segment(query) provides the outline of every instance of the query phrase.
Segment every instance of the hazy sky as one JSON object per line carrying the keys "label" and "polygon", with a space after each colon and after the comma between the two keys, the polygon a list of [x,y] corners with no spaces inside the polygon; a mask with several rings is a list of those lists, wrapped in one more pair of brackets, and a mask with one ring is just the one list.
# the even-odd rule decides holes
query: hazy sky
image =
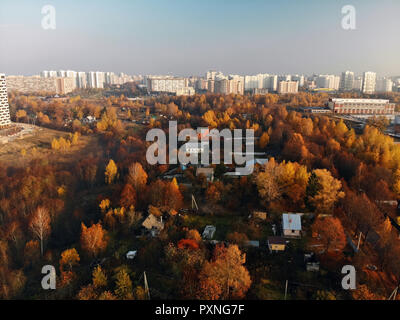
{"label": "hazy sky", "polygon": [[[0,0],[0,73],[13,74],[37,74],[42,70],[110,71],[134,74],[151,74],[202,75],[209,69],[217,69],[225,73],[254,74],[261,72],[276,73],[338,73],[344,70],[352,70],[358,73],[369,70],[378,72],[378,75],[400,75],[400,0],[230,0],[52,0]],[[346,31],[341,28],[341,7],[352,4],[357,12],[356,30]],[[45,30],[41,28],[42,6],[52,4],[56,9],[56,30]]]}

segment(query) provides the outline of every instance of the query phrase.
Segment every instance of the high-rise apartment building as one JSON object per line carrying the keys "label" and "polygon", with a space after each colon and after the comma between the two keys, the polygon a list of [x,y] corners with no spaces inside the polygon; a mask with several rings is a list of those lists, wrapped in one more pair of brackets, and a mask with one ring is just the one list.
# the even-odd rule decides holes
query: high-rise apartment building
{"label": "high-rise apartment building", "polygon": [[278,84],[278,92],[279,94],[296,93],[298,92],[298,82],[296,81],[280,81]]}
{"label": "high-rise apartment building", "polygon": [[393,81],[389,78],[380,78],[382,79],[378,79],[376,83],[376,91],[379,92],[392,92],[393,90]]}
{"label": "high-rise apartment building", "polygon": [[376,73],[374,72],[365,72],[363,73],[362,88],[362,92],[367,94],[371,94],[375,92],[376,90]]}
{"label": "high-rise apartment building", "polygon": [[322,88],[327,89],[338,90],[339,88],[340,81],[340,77],[333,75],[319,75],[316,79],[316,84],[317,88]]}
{"label": "high-rise apartment building", "polygon": [[104,88],[105,76],[104,72],[94,72],[92,71],[87,73],[87,86],[90,88],[97,88],[101,89]]}
{"label": "high-rise apartment building", "polygon": [[177,90],[183,88],[188,87],[188,79],[186,78],[180,78],[169,76],[148,76],[147,79],[147,87],[149,92],[159,92],[176,93]]}
{"label": "high-rise apartment building", "polygon": [[6,78],[4,74],[0,74],[0,127],[3,127],[8,125],[11,123],[10,118],[7,90],[6,82]]}
{"label": "high-rise apartment building", "polygon": [[244,79],[244,86],[246,91],[252,91],[255,89],[266,89],[269,91],[276,91],[277,89],[277,85],[278,79],[277,75],[263,74],[256,74],[258,75],[245,76]]}
{"label": "high-rise apartment building", "polygon": [[66,94],[73,91],[76,87],[76,82],[75,78],[69,77],[51,77],[45,78],[38,76],[7,76],[7,84],[9,89],[17,91],[23,93],[34,93],[43,92],[53,94]]}
{"label": "high-rise apartment building", "polygon": [[350,91],[354,89],[354,87],[355,77],[354,72],[350,71],[344,71],[346,72],[342,72],[341,76],[339,89],[343,91]]}

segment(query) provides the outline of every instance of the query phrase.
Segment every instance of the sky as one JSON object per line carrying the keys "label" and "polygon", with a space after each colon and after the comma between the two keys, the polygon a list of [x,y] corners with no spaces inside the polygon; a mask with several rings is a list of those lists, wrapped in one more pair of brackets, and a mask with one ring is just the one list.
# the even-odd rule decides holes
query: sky
{"label": "sky", "polygon": [[[380,76],[400,76],[400,0],[172,0],[0,0],[0,73],[30,75],[45,70],[104,71],[122,72],[130,74],[171,74],[179,76],[204,75],[207,70],[214,69],[229,74],[255,74],[260,73],[289,74],[338,74],[348,69],[355,72],[374,71]],[[353,5],[356,10],[356,30],[346,30],[342,29],[342,8],[346,5]],[[42,28],[43,15],[41,11],[44,5],[53,5],[56,11],[56,30],[46,30]]]}

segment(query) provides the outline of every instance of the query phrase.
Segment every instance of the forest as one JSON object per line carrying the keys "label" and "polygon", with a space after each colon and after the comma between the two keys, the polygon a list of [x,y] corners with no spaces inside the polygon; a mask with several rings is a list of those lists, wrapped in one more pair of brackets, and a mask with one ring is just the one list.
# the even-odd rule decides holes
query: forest
{"label": "forest", "polygon": [[[314,286],[290,288],[290,299],[337,299],[378,300],[387,298],[400,281],[400,249],[397,201],[400,197],[400,146],[378,126],[366,125],[360,134],[342,121],[325,115],[306,114],[293,109],[314,106],[323,106],[330,97],[327,93],[312,94],[303,92],[293,95],[225,95],[209,94],[186,97],[162,96],[132,101],[122,95],[97,98],[82,97],[78,95],[50,100],[43,99],[44,93],[28,96],[11,91],[9,98],[12,120],[70,133],[69,139],[55,139],[48,148],[55,154],[62,154],[82,136],[98,136],[97,152],[79,151],[82,156],[65,163],[52,158],[38,160],[32,153],[29,166],[0,166],[0,299],[76,299],[85,300],[148,299],[150,293],[152,299],[197,299],[216,300],[239,299],[282,299],[285,280],[310,284]],[[215,180],[209,182],[203,174],[197,175],[194,166],[183,169],[177,166],[147,164],[145,155],[149,143],[145,139],[147,131],[153,127],[167,131],[170,119],[178,122],[178,129],[204,127],[222,129],[253,129],[257,138],[256,150],[267,154],[268,162],[256,168],[252,175],[233,179],[223,175],[234,166],[214,165]],[[280,224],[282,212],[304,212],[304,237],[291,241],[283,254],[270,254],[264,242],[272,233],[272,224]],[[341,269],[345,265],[354,265],[357,270],[357,290],[344,291],[340,286]],[[43,265],[51,265],[56,268],[57,290],[43,290],[41,286]],[[317,274],[306,273],[303,266],[303,254],[314,251],[322,270]],[[143,221],[150,215],[161,221],[164,227],[156,237],[143,233]],[[216,242],[204,241],[201,235],[205,225],[217,225]],[[247,218],[255,210],[268,212],[268,221],[257,221]],[[172,169],[178,170],[179,178],[167,179],[163,176]],[[400,94],[392,93],[384,96],[400,105]],[[260,248],[252,248],[245,245],[250,240],[260,240]],[[138,252],[134,260],[126,259],[126,253],[132,249]],[[191,208],[192,194],[201,208],[196,211]],[[349,247],[348,238],[360,246],[358,252]],[[83,120],[90,115],[98,120],[88,123]]]}

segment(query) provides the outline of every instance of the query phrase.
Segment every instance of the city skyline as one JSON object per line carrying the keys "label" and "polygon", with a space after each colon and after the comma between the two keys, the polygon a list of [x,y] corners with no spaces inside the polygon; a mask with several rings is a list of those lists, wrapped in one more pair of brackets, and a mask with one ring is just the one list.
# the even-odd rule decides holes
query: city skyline
{"label": "city skyline", "polygon": [[[341,10],[348,1],[337,1],[323,4],[313,0],[292,2],[285,0],[277,4],[271,1],[231,1],[229,5],[211,1],[186,1],[184,8],[180,1],[136,1],[127,3],[123,1],[88,1],[84,3],[55,1],[2,1],[0,16],[0,34],[4,47],[0,53],[0,72],[12,75],[20,74],[27,75],[37,74],[42,70],[58,70],[67,67],[73,70],[109,70],[131,74],[173,74],[178,76],[203,75],[206,70],[213,69],[234,74],[254,74],[261,73],[284,74],[340,74],[347,69],[359,74],[371,70],[382,76],[398,76],[400,72],[400,60],[396,57],[400,49],[400,44],[395,41],[400,24],[396,16],[400,8],[400,3],[390,0],[377,2],[353,0],[351,4],[356,8],[357,30],[344,30],[341,26],[342,15]],[[41,26],[41,8],[48,4],[55,6],[57,26],[55,30],[44,30]]]}

